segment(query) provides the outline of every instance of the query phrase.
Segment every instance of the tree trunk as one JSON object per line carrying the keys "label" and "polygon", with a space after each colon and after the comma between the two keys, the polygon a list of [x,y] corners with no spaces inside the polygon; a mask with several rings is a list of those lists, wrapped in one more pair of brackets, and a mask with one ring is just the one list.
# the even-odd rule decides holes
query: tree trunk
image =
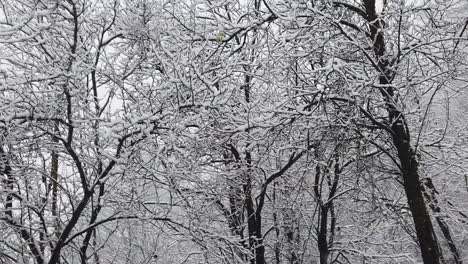
{"label": "tree trunk", "polygon": [[[59,158],[58,153],[53,149],[51,156],[51,174],[52,182],[51,180],[52,188],[52,199],[51,212],[55,222],[54,232],[57,239],[60,237],[60,231],[61,225],[59,217],[58,206],[58,196],[59,178],[58,169],[59,163],[58,165]],[[54,122],[54,131],[57,135],[52,137],[52,141],[56,144],[59,143],[57,137],[59,132],[59,126],[58,122]]]}
{"label": "tree trunk", "polygon": [[443,215],[441,215],[441,209],[439,205],[438,206],[438,201],[436,195],[437,192],[430,178],[425,180],[424,184],[427,188],[425,194],[426,198],[429,202],[429,206],[435,214],[435,218],[438,225],[448,245],[450,251],[453,258],[453,263],[458,264],[462,264],[461,256],[451,234],[450,229],[448,225],[445,220]]}
{"label": "tree trunk", "polygon": [[408,141],[405,141],[400,138],[394,137],[393,140],[397,149],[402,169],[403,182],[408,202],[413,218],[423,260],[425,264],[436,264],[440,263],[440,255],[439,247],[432,223],[424,200],[422,184],[418,172],[418,164],[414,152],[410,146]]}
{"label": "tree trunk", "polygon": [[245,202],[245,206],[247,214],[247,223],[249,238],[249,246],[254,254],[254,258],[251,259],[251,264],[264,264],[265,262],[264,253],[265,255],[265,249],[263,244],[263,240],[261,228],[262,223],[261,218],[261,209],[257,208],[256,210],[252,196],[252,176],[250,171],[251,163],[251,153],[247,151],[246,154],[246,160],[249,167],[249,171],[246,175],[245,180],[246,181],[243,186],[244,190]]}
{"label": "tree trunk", "polygon": [[391,126],[392,137],[393,143],[398,153],[398,157],[400,162],[405,192],[412,215],[424,264],[440,264],[440,255],[439,246],[436,238],[430,216],[425,203],[422,184],[419,176],[418,165],[416,154],[410,143],[410,134],[402,112],[394,105],[394,88],[387,84],[391,84],[392,73],[389,61],[385,57],[385,41],[383,31],[382,23],[375,10],[375,0],[363,0],[366,13],[366,18],[369,24],[371,42],[373,42],[373,49],[377,62],[378,71],[380,72],[379,83],[386,88],[381,88],[381,93],[387,106],[389,122]]}
{"label": "tree trunk", "polygon": [[321,205],[320,208],[320,220],[318,236],[317,240],[319,252],[320,254],[320,264],[328,264],[329,251],[327,239],[328,215],[328,206],[324,205],[326,206]]}

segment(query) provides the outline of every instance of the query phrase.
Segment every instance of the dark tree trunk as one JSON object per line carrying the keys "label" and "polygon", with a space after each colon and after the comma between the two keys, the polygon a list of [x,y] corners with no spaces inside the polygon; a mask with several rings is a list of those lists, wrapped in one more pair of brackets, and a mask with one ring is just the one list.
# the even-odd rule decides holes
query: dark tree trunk
{"label": "dark tree trunk", "polygon": [[429,206],[435,214],[435,218],[438,225],[448,245],[450,251],[453,258],[453,263],[458,264],[462,264],[461,256],[451,234],[450,229],[444,218],[441,214],[441,209],[438,202],[436,195],[436,190],[430,178],[427,178],[424,183],[428,190],[425,192],[427,200],[429,201]]}
{"label": "dark tree trunk", "polygon": [[[316,168],[314,187],[314,193],[317,200],[319,209],[317,235],[317,244],[320,256],[320,264],[329,264],[330,247],[333,242],[334,232],[335,232],[336,220],[334,212],[334,205],[333,200],[338,188],[338,184],[342,168],[340,166],[339,161],[340,161],[338,153],[335,151],[326,168],[322,170],[318,164]],[[324,186],[323,178],[327,180],[328,192],[328,196],[324,198],[322,190]],[[334,168],[333,172],[331,172],[332,164]],[[318,158],[317,152],[315,156],[317,160]],[[330,225],[329,222],[329,213],[330,215]]]}
{"label": "dark tree trunk", "polygon": [[329,209],[327,203],[323,201],[322,196],[322,187],[324,186],[318,187],[324,182],[320,180],[325,176],[321,174],[327,174],[326,169],[323,173],[319,165],[317,165],[316,170],[314,188],[314,192],[318,203],[319,211],[318,217],[317,240],[317,244],[320,256],[320,264],[328,264],[328,259],[329,253],[327,237],[328,217],[328,211]]}
{"label": "dark tree trunk", "polygon": [[363,0],[366,13],[366,18],[369,24],[370,36],[373,45],[373,49],[377,62],[377,69],[380,73],[379,81],[383,88],[380,91],[387,105],[388,115],[393,143],[397,151],[399,160],[401,165],[401,170],[405,192],[412,215],[424,264],[439,264],[441,255],[439,250],[439,246],[436,238],[430,216],[424,199],[422,183],[420,179],[416,154],[410,143],[410,133],[403,115],[399,109],[394,105],[394,88],[388,85],[391,83],[392,73],[389,61],[385,57],[385,41],[383,31],[382,23],[377,15],[375,8],[375,0]]}
{"label": "dark tree trunk", "polygon": [[393,141],[397,149],[401,165],[405,191],[410,209],[412,214],[423,260],[425,264],[436,264],[440,263],[440,255],[439,247],[432,223],[424,200],[422,184],[418,172],[418,165],[415,154],[407,141],[394,137]]}
{"label": "dark tree trunk", "polygon": [[327,236],[328,214],[328,207],[326,206],[320,206],[321,210],[320,215],[320,219],[318,237],[317,242],[320,255],[320,264],[328,264],[329,251],[328,246]]}
{"label": "dark tree trunk", "polygon": [[[60,236],[61,225],[58,207],[58,198],[59,176],[58,172],[59,164],[59,157],[57,151],[53,150],[51,156],[51,173],[52,195],[52,199],[51,212],[54,219],[55,224],[54,229],[55,236],[58,240]],[[54,122],[54,132],[57,134],[52,137],[52,140],[56,145],[59,141],[57,137],[59,135],[59,126],[58,122]],[[56,263],[60,264],[60,258]]]}
{"label": "dark tree trunk", "polygon": [[245,181],[243,186],[244,190],[245,199],[245,207],[247,215],[247,223],[249,238],[249,246],[252,251],[255,257],[250,260],[251,264],[264,264],[265,262],[264,253],[265,255],[265,249],[263,244],[263,240],[261,226],[262,228],[261,209],[259,208],[255,208],[254,202],[252,196],[252,176],[250,170],[251,165],[252,161],[251,157],[251,153],[247,151],[246,154],[246,159],[249,170],[245,177]]}
{"label": "dark tree trunk", "polygon": [[249,177],[248,182],[244,187],[245,195],[246,199],[245,204],[247,215],[247,223],[249,238],[249,246],[254,254],[254,258],[251,259],[251,264],[265,264],[264,257],[265,250],[264,250],[262,234],[261,229],[261,215],[255,209],[252,197],[251,190],[251,180]]}

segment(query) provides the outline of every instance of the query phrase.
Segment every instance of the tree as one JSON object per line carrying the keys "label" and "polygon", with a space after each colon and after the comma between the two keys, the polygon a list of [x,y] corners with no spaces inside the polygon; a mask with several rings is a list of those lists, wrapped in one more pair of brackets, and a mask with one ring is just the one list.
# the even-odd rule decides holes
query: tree
{"label": "tree", "polygon": [[[132,86],[147,79],[139,69],[149,62],[136,49],[119,56],[112,51],[139,42],[126,42],[128,34],[117,30],[122,8],[116,3],[69,1],[52,4],[23,1],[5,7],[5,31],[10,35],[2,42],[4,71],[2,90],[2,102],[9,107],[2,112],[1,166],[6,196],[3,200],[2,221],[5,225],[6,253],[9,259],[23,259],[23,262],[54,263],[73,261],[77,257],[81,263],[87,263],[92,256],[99,263],[96,228],[114,220],[138,218],[132,214],[127,214],[109,200],[116,189],[112,189],[112,185],[126,177],[124,166],[130,166],[129,162],[137,152],[137,148],[144,140],[154,138],[162,121],[161,105],[152,108],[149,114],[141,114],[149,109],[143,103],[134,101]],[[129,87],[125,87],[125,81],[131,79],[134,83]],[[97,11],[111,8],[105,13],[94,13],[94,7]],[[154,220],[167,220],[162,216]]]}
{"label": "tree", "polygon": [[463,119],[461,98],[466,80],[466,20],[453,15],[460,3],[407,2],[387,1],[378,12],[375,0],[351,1],[216,1],[38,1],[20,0],[4,4],[1,20],[0,147],[1,192],[0,223],[0,261],[30,263],[292,263],[416,263],[421,257],[424,263],[462,263],[466,239],[466,152],[465,125],[453,118]]}

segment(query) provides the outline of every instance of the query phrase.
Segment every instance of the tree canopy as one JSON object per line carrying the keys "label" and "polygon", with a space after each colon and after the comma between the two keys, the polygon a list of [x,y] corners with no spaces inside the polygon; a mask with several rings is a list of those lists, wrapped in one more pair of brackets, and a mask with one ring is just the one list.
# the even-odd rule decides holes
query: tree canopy
{"label": "tree canopy", "polygon": [[248,263],[252,264],[347,263],[414,263],[435,264],[468,262],[468,106],[468,60],[467,5],[464,1],[354,0],[332,1],[312,0],[13,0],[0,2],[0,263],[71,264],[142,263]]}

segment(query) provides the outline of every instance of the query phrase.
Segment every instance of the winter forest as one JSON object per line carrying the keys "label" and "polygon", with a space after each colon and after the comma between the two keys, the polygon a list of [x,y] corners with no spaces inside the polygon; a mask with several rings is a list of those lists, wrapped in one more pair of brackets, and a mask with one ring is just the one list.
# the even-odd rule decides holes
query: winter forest
{"label": "winter forest", "polygon": [[356,264],[384,263],[468,264],[468,4],[467,0],[19,0],[0,0],[0,263],[41,264],[306,264]]}

